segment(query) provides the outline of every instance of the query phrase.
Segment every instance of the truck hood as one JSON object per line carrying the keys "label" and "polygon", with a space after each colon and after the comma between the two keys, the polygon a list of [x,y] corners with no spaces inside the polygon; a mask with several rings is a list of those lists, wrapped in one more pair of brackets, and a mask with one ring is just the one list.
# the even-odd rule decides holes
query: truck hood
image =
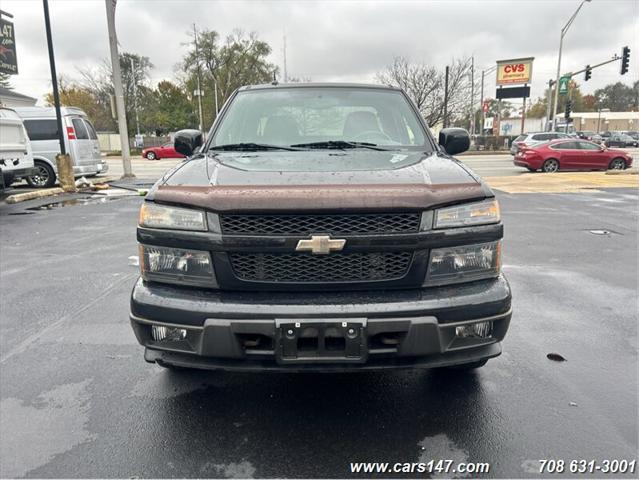
{"label": "truck hood", "polygon": [[163,177],[146,198],[154,201],[191,205],[219,211],[251,211],[341,209],[371,210],[388,209],[422,209],[451,202],[483,198],[493,195],[469,169],[455,159],[436,153],[360,150],[321,150],[323,151],[227,152],[200,157],[183,162]]}

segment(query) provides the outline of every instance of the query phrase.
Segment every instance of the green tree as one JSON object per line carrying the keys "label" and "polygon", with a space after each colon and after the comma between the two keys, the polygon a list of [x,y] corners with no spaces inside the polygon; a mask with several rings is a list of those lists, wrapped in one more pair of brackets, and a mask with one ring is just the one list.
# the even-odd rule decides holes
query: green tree
{"label": "green tree", "polygon": [[607,85],[601,89],[597,89],[594,94],[596,98],[596,103],[599,108],[607,108],[613,111],[630,111],[639,106],[639,81],[636,81],[632,87],[619,82]]}
{"label": "green tree", "polygon": [[[570,98],[573,102],[572,109],[573,112],[587,112],[594,111],[595,109],[592,96],[587,95],[583,95],[578,84],[572,80],[568,95],[560,95],[558,102],[558,115],[565,110],[566,101]],[[541,118],[546,116],[548,103],[548,92],[546,88],[543,97],[538,97],[536,101],[529,106],[527,110],[527,116],[530,118]]]}
{"label": "green tree", "polygon": [[245,34],[238,29],[221,42],[218,32],[212,30],[204,30],[198,33],[198,48],[196,53],[194,41],[189,44],[189,50],[183,60],[181,66],[186,75],[184,81],[185,91],[192,92],[197,89],[197,77],[198,65],[200,70],[203,108],[203,126],[211,125],[215,117],[215,93],[217,88],[219,109],[236,88],[246,85],[267,83],[272,81],[274,73],[278,68],[266,60],[272,49],[266,42],[259,40],[255,33]]}
{"label": "green tree", "polygon": [[144,127],[145,131],[153,132],[157,135],[164,135],[180,129],[197,127],[197,117],[194,112],[191,103],[183,90],[172,82],[168,81],[160,81],[155,90],[145,89],[142,92],[143,100],[146,106],[141,116],[140,120]]}

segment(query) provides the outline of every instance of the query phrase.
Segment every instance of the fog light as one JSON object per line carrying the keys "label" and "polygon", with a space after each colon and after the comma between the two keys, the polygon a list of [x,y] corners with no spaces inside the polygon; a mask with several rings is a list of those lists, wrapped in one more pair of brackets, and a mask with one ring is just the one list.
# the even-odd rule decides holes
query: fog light
{"label": "fog light", "polygon": [[480,322],[472,324],[456,327],[455,332],[457,337],[466,338],[487,338],[491,336],[493,327],[492,322],[488,321],[489,322]]}
{"label": "fog light", "polygon": [[151,331],[151,335],[154,341],[180,341],[185,339],[187,335],[187,331],[186,329],[158,326],[153,325]]}

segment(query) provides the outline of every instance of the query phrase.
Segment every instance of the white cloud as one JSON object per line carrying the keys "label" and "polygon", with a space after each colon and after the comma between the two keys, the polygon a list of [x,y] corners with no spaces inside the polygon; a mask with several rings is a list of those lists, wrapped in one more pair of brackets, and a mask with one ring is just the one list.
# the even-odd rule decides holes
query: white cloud
{"label": "white cloud", "polygon": [[[442,66],[453,56],[474,55],[478,69],[492,66],[498,58],[536,56],[532,96],[541,96],[547,79],[555,76],[559,31],[578,5],[579,0],[553,1],[373,1],[234,1],[120,0],[117,7],[116,22],[121,50],[148,56],[156,67],[152,73],[152,81],[175,77],[174,68],[186,50],[185,44],[194,21],[199,28],[215,29],[224,36],[236,28],[255,32],[273,48],[270,61],[282,65],[282,39],[285,31],[287,39],[288,75],[310,77],[315,81],[349,81],[368,82],[397,55]],[[594,71],[592,80],[581,87],[587,92],[619,80],[629,83],[639,77],[639,3],[633,0],[594,0],[583,7],[565,39],[562,71],[574,71],[609,58],[626,44],[631,47],[631,71],[624,77],[619,76],[619,62]],[[77,77],[77,69],[98,65],[109,56],[104,0],[50,0],[50,7],[58,73]],[[4,0],[2,9],[14,13],[20,74],[12,79],[13,88],[23,93],[41,98],[51,88],[41,0]],[[494,86],[494,77],[487,77],[487,96]]]}

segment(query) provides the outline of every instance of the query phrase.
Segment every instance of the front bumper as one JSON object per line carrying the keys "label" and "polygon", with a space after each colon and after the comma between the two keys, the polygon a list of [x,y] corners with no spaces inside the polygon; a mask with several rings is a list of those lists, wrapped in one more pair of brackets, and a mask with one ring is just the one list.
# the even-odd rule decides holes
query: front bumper
{"label": "front bumper", "polygon": [[[228,292],[181,288],[138,281],[134,288],[131,299],[131,323],[139,343],[146,347],[145,357],[147,361],[194,368],[236,370],[355,370],[389,368],[423,367],[427,368],[463,364],[497,356],[501,353],[501,342],[507,331],[512,313],[510,289],[505,277],[445,287],[411,290],[327,293],[323,292]],[[456,328],[479,322],[492,322],[492,334],[486,338],[456,336]],[[173,341],[155,341],[150,333],[153,325],[186,329],[186,339]]]}
{"label": "front bumper", "polygon": [[106,173],[108,170],[108,163],[104,162],[99,163],[84,165],[73,165],[74,176],[92,175],[95,174]]}

